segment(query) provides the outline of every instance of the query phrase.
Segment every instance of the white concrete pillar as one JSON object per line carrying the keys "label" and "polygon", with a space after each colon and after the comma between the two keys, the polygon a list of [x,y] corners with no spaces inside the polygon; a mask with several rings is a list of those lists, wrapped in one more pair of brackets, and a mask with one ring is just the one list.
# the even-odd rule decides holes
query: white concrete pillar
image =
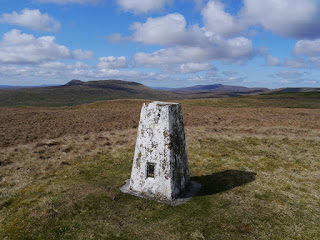
{"label": "white concrete pillar", "polygon": [[189,174],[187,153],[181,105],[177,103],[156,102],[145,103],[142,108],[140,119],[133,163],[130,181],[126,186],[126,191],[123,186],[122,191],[143,197],[149,197],[165,201],[172,201],[179,198],[189,184]]}

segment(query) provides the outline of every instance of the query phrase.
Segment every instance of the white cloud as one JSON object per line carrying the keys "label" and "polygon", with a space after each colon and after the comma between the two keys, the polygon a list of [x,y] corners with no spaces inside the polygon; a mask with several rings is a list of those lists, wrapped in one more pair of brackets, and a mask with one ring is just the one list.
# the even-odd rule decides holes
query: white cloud
{"label": "white cloud", "polygon": [[244,0],[244,6],[239,16],[248,23],[246,24],[261,24],[264,28],[272,31],[282,36],[298,38],[314,38],[320,35],[320,5],[318,0],[267,0],[269,1],[261,0]]}
{"label": "white cloud", "polygon": [[56,82],[64,84],[71,79],[93,80],[110,79],[122,79],[132,81],[138,81],[136,82],[154,80],[160,78],[159,74],[151,72],[145,73],[146,72],[130,71],[126,71],[115,69],[100,69],[95,66],[91,66],[81,62],[77,62],[72,64],[67,64],[60,62],[48,62],[46,63],[26,66],[14,65],[0,65],[0,77],[9,81],[16,81],[17,79],[21,79],[17,85],[24,85],[21,80],[28,82],[27,85],[30,85],[30,82],[39,82],[43,83],[44,79],[50,83]]}
{"label": "white cloud", "polygon": [[224,40],[220,38],[209,38],[207,46],[200,47],[192,46],[179,46],[165,49],[161,49],[152,53],[138,53],[133,56],[134,64],[139,65],[143,65],[148,67],[157,66],[165,66],[171,64],[181,64],[191,62],[202,62],[214,60],[221,60],[227,62],[236,62],[240,64],[253,56],[254,52],[253,47],[251,41],[247,39],[242,37],[232,39]]}
{"label": "white cloud", "polygon": [[245,32],[250,26],[261,26],[264,28],[282,36],[300,39],[304,38],[309,39],[313,39],[320,36],[320,0],[314,0],[243,0],[243,6],[235,16],[226,11],[222,0],[209,0],[205,7],[203,8],[201,13],[203,18],[203,22],[206,29],[207,30],[225,37],[231,37]]}
{"label": "white cloud", "polygon": [[87,50],[83,51],[82,49],[75,49],[73,52],[73,58],[78,59],[92,59],[93,57],[93,52],[89,50]]}
{"label": "white cloud", "polygon": [[279,59],[269,54],[267,55],[266,55],[265,59],[266,61],[266,65],[271,66],[280,66],[281,64]]}
{"label": "white cloud", "polygon": [[183,42],[187,38],[186,33],[187,35],[186,28],[186,20],[181,14],[177,13],[172,13],[174,14],[169,14],[165,16],[156,18],[148,18],[146,22],[142,24],[137,22],[131,25],[131,29],[135,31],[133,35],[133,40],[136,41],[141,42],[145,44],[159,44],[164,45],[175,44]]}
{"label": "white cloud", "polygon": [[224,11],[225,6],[218,0],[210,0],[207,4],[203,9],[201,13],[202,13],[204,25],[206,29],[207,30],[225,37],[228,37],[236,35],[240,33],[244,33],[245,27],[240,21],[230,14]]}
{"label": "white cloud", "polygon": [[280,81],[280,84],[285,85],[286,85],[286,87],[292,86],[293,87],[304,87],[312,85],[318,85],[319,83],[319,81],[315,79],[311,78],[304,78],[298,77],[300,78],[296,78],[288,79]]}
{"label": "white cloud", "polygon": [[193,73],[203,71],[207,71],[214,70],[214,68],[212,64],[208,63],[184,63],[186,64],[181,64],[179,67],[180,73]]}
{"label": "white cloud", "polygon": [[32,73],[33,71],[33,69],[31,67],[27,66],[21,67],[20,65],[19,67],[10,65],[8,66],[0,65],[0,76],[9,77],[21,75],[26,74],[26,75]]}
{"label": "white cloud", "polygon": [[236,76],[237,74],[238,76],[238,73],[234,71],[225,71],[223,72],[222,72],[225,76],[232,77]]}
{"label": "white cloud", "polygon": [[317,40],[299,40],[295,45],[293,51],[295,55],[314,56],[320,55],[320,39],[315,39]]}
{"label": "white cloud", "polygon": [[165,5],[169,4],[174,1],[172,0],[117,0],[118,3],[121,8],[126,11],[131,11],[135,13],[135,14],[139,14],[146,13],[152,11],[161,10]]}
{"label": "white cloud", "polygon": [[279,59],[269,54],[265,56],[266,64],[268,66],[281,66],[289,68],[305,68],[307,65],[307,63],[303,58],[287,59],[284,60],[284,63],[281,63]]}
{"label": "white cloud", "polygon": [[281,70],[283,71],[279,71],[281,72],[276,75],[278,76],[285,79],[296,79],[301,78],[304,74],[305,73],[301,73],[294,70]]}
{"label": "white cloud", "polygon": [[302,68],[306,67],[306,63],[304,59],[300,58],[296,59],[285,59],[284,66],[290,68]]}
{"label": "white cloud", "polygon": [[95,5],[103,1],[101,0],[33,0],[33,1],[41,3],[54,3],[63,5],[64,4],[90,4]]}
{"label": "white cloud", "polygon": [[76,50],[72,54],[69,49],[65,46],[55,43],[55,37],[51,36],[44,36],[37,38],[30,34],[25,34],[18,30],[14,29],[9,32],[5,33],[3,38],[0,42],[0,63],[21,64],[32,64],[45,62],[54,60],[59,59],[72,59],[79,58],[80,52],[84,53],[81,55],[90,55],[88,51],[82,52],[82,50]]}
{"label": "white cloud", "polygon": [[165,68],[164,72],[170,74],[178,74],[193,73],[205,71],[212,71],[217,69],[210,63],[200,63],[188,62],[190,63],[186,63],[178,65],[179,66],[174,65],[170,65]]}
{"label": "white cloud", "polygon": [[203,76],[201,75],[190,77],[192,78],[187,79],[187,81],[194,82],[196,83],[193,84],[200,84],[196,82],[201,82],[201,84],[213,84],[230,83],[235,84],[236,82],[239,83],[245,83],[245,78],[239,77],[221,77],[216,74],[216,72],[208,72],[210,73]]}
{"label": "white cloud", "polygon": [[46,62],[48,63],[39,64],[39,66],[43,68],[55,70],[59,70],[63,69],[63,70],[67,68],[67,65],[63,63],[59,62]]}
{"label": "white cloud", "polygon": [[320,57],[310,57],[309,62],[310,64],[316,66],[320,67]]}
{"label": "white cloud", "polygon": [[20,13],[18,13],[15,11],[10,14],[2,14],[2,16],[0,19],[0,23],[6,23],[14,25],[18,25],[24,27],[29,28],[33,30],[40,31],[56,31],[60,29],[61,24],[48,15],[47,13],[43,14],[37,9],[31,10],[27,8]]}
{"label": "white cloud", "polygon": [[119,57],[109,56],[107,57],[103,57],[99,58],[99,62],[97,66],[98,67],[102,69],[108,69],[123,68],[127,68],[128,66],[128,62],[124,56]]}
{"label": "white cloud", "polygon": [[132,37],[124,36],[124,38],[121,34],[117,33],[113,33],[109,35],[110,36],[105,37],[109,42],[121,44],[126,42],[132,40]]}
{"label": "white cloud", "polygon": [[[136,23],[132,24],[131,29],[135,31],[132,36],[123,37],[119,34],[113,34],[109,36],[109,40],[113,42],[119,42],[129,40],[140,42],[144,44],[158,44],[164,46],[180,46],[199,47],[203,48],[209,46],[210,50],[212,49],[211,45],[217,46],[217,42],[229,41],[224,39],[243,33],[251,26],[261,26],[282,36],[301,38],[313,38],[320,35],[320,6],[318,0],[271,0],[267,1],[261,0],[244,0],[242,9],[235,16],[225,11],[225,5],[219,0],[209,0],[202,10],[204,28],[195,25],[187,27],[187,23],[184,17],[178,13],[173,13],[162,17],[154,18],[148,18],[145,23]],[[150,3],[155,1],[145,1],[141,0],[137,1],[127,0],[123,0],[122,3],[128,11],[140,7],[140,2],[147,10]],[[279,59],[270,56],[266,56],[266,63],[270,65],[279,65]],[[160,1],[156,3],[164,6],[166,1]]]}
{"label": "white cloud", "polygon": [[42,69],[51,70],[68,70],[66,69],[73,70],[78,68],[83,69],[90,69],[90,66],[87,64],[81,62],[77,62],[74,64],[66,64],[59,62],[49,62],[41,64],[37,65]]}
{"label": "white cloud", "polygon": [[[135,31],[132,37],[123,37],[120,39],[130,39],[134,41],[140,42],[144,44],[157,44],[166,46],[171,45],[187,45],[192,46],[207,45],[211,38],[222,39],[219,36],[207,31],[203,28],[196,25],[186,28],[187,24],[185,18],[181,14],[177,13],[173,13],[161,17],[153,18],[148,18],[145,23],[140,23],[136,22],[131,25],[131,29]],[[118,35],[117,38],[122,37]]]}
{"label": "white cloud", "polygon": [[167,66],[171,64],[202,63],[201,62],[216,60],[221,60],[230,63],[230,62],[243,63],[255,54],[251,41],[247,38],[241,37],[226,39],[203,28],[201,28],[196,25],[186,28],[187,23],[185,19],[181,14],[173,13],[162,17],[154,18],[148,18],[145,23],[134,23],[131,28],[135,31],[131,39],[145,44],[156,44],[170,47],[168,48],[161,49],[152,53],[138,53],[133,56],[134,64],[152,67],[157,66]]}

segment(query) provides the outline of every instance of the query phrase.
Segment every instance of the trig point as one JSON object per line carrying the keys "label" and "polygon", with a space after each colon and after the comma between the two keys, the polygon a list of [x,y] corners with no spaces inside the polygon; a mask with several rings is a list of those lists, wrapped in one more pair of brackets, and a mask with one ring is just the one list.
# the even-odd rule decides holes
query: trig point
{"label": "trig point", "polygon": [[189,180],[189,172],[185,136],[182,113],[180,104],[176,103],[160,102],[154,102],[150,103],[145,103],[142,108],[141,112],[133,163],[131,177],[124,186],[120,188],[122,192],[174,205],[178,205],[183,203],[193,195],[200,189],[201,185]]}

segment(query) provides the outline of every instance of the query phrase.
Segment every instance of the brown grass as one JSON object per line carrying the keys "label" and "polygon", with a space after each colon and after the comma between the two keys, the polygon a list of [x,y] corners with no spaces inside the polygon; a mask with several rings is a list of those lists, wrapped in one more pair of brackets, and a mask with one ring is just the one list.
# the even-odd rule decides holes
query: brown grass
{"label": "brown grass", "polygon": [[[200,195],[181,207],[172,209],[159,204],[120,194],[118,187],[129,177],[140,111],[143,101],[139,100],[115,100],[74,107],[0,109],[0,236],[11,239],[36,238],[86,239],[93,238],[127,239],[132,238],[147,239],[151,234],[160,239],[320,239],[319,211],[320,195],[320,109],[244,108],[220,108],[182,103],[187,138],[190,172],[194,180],[201,181],[204,187]],[[209,187],[222,176],[230,181],[233,177],[223,173],[232,170],[256,173],[256,180],[251,183],[220,192]],[[63,233],[62,228],[68,228],[69,233]]]}
{"label": "brown grass", "polygon": [[[73,107],[47,108],[38,107],[0,109],[0,147],[13,146],[15,145],[36,142],[42,139],[53,139],[67,135],[82,135],[120,130],[137,128],[141,106],[146,101],[140,100],[114,100]],[[279,134],[282,132],[296,134],[303,134],[306,130],[310,136],[310,129],[319,129],[320,125],[320,109],[294,109],[272,108],[215,108],[208,106],[202,106],[183,104],[184,119],[186,127],[193,126],[210,127],[218,132],[223,130],[233,132],[270,135]]]}

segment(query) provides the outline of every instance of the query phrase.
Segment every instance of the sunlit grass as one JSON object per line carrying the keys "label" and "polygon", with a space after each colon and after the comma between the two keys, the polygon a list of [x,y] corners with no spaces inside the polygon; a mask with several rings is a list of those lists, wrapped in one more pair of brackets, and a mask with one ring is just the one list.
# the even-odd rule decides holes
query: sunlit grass
{"label": "sunlit grass", "polygon": [[[93,130],[80,124],[62,134],[50,138],[43,131],[51,131],[48,119],[48,128],[40,128],[35,124],[30,126],[34,140],[25,142],[14,139],[14,135],[7,131],[8,146],[2,146],[0,154],[0,239],[320,239],[320,139],[319,110],[306,109],[250,108],[238,109],[196,105],[191,102],[183,103],[184,118],[186,123],[186,132],[191,179],[202,184],[202,188],[196,196],[183,205],[173,207],[121,193],[119,189],[130,176],[137,129],[130,124],[125,126],[127,116],[117,119],[118,124],[123,124],[122,128],[106,130],[112,125],[102,125],[103,130],[99,131],[100,114],[104,112],[121,115],[116,108],[124,105],[125,101],[100,103],[68,109],[54,109],[59,116],[64,116],[65,123],[73,122],[65,111],[77,110],[83,121],[91,121],[90,117],[95,116]],[[19,111],[10,110],[8,114],[0,113],[17,126],[19,121],[28,126],[28,121],[24,123]],[[52,116],[36,109],[31,109],[23,113],[27,120],[31,111],[36,119],[40,121]],[[132,101],[127,107],[133,109],[139,109]],[[86,112],[88,108],[96,114]],[[21,131],[26,131],[22,124]],[[107,124],[116,124],[116,121]]]}

